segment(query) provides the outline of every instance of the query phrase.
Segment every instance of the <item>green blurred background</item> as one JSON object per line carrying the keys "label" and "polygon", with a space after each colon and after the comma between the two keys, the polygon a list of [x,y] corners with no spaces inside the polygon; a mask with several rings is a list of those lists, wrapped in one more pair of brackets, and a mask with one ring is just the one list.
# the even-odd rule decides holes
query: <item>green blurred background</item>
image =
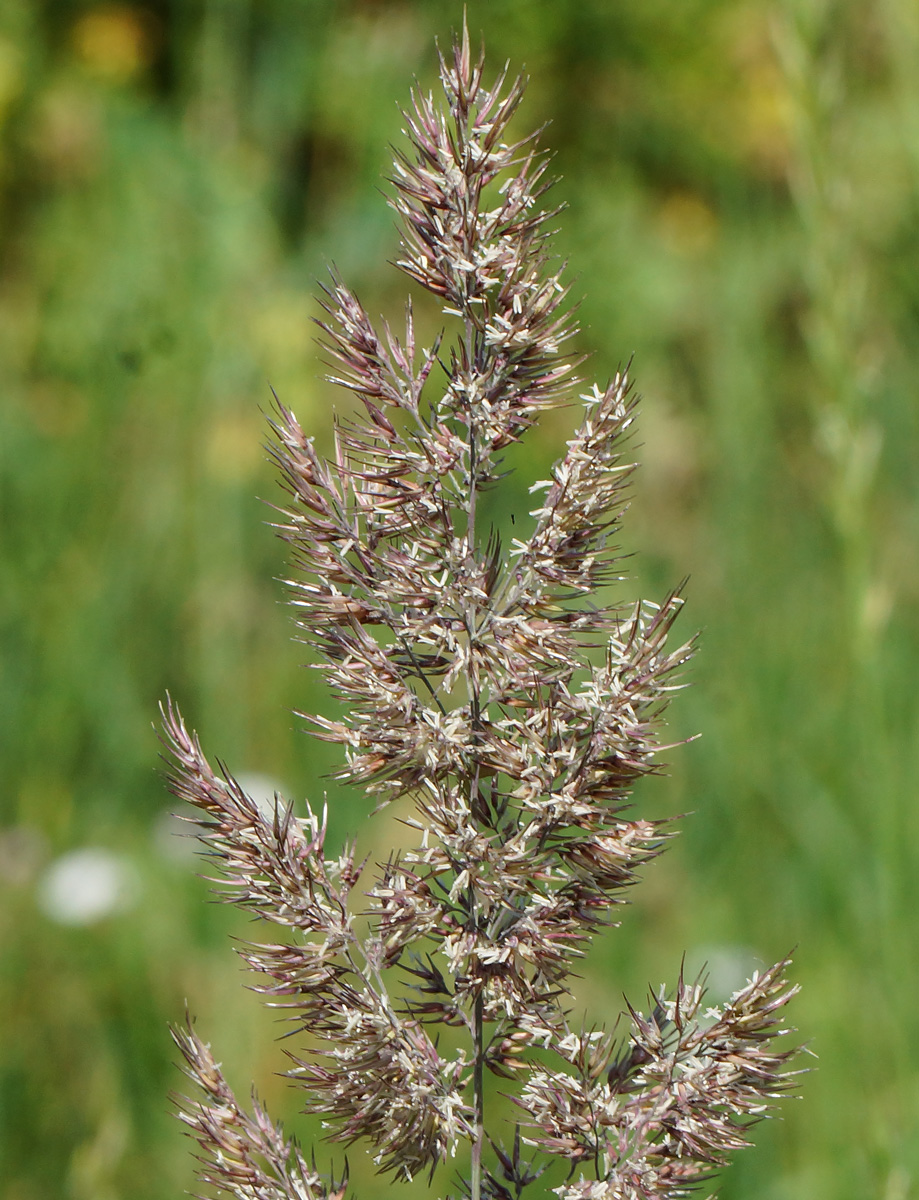
{"label": "green blurred background", "polygon": [[[247,991],[228,937],[248,925],[209,897],[187,844],[171,834],[152,718],[168,687],[214,756],[317,803],[329,791],[332,844],[363,826],[366,804],[323,778],[334,759],[300,732],[289,710],[322,705],[282,607],[283,550],[265,524],[278,493],[262,451],[269,382],[326,445],[333,405],[310,325],[317,282],[332,261],[372,311],[399,319],[407,282],[389,266],[397,241],[380,189],[412,80],[434,81],[434,36],[446,40],[463,11],[440,0],[151,0],[146,4],[8,0],[0,2],[0,709],[0,1195],[6,1200],[164,1200],[192,1187],[192,1155],[166,1100],[179,1081],[165,1025],[189,1007],[243,1095],[254,1077],[273,1112],[300,1128],[274,1020]],[[621,929],[595,949],[578,993],[594,1017],[612,1018],[619,1000],[708,960],[715,993],[731,991],[743,973],[797,947],[795,1020],[820,1062],[722,1181],[725,1200],[900,1200],[919,1195],[919,1009],[917,1005],[919,564],[919,9],[914,0],[486,0],[469,0],[470,28],[484,32],[493,69],[507,60],[532,76],[518,129],[546,122],[564,203],[557,243],[583,296],[581,347],[600,382],[632,355],[642,403],[640,476],[624,543],[636,556],[632,591],[655,597],[689,574],[684,631],[703,630],[691,688],[675,700],[669,734],[701,739],[672,752],[668,777],[645,782],[637,800],[645,812],[695,814],[636,894]],[[564,444],[570,412],[534,433],[516,503]],[[397,828],[385,815],[362,836],[382,856]],[[351,1158],[360,1196],[381,1191],[358,1151]]]}

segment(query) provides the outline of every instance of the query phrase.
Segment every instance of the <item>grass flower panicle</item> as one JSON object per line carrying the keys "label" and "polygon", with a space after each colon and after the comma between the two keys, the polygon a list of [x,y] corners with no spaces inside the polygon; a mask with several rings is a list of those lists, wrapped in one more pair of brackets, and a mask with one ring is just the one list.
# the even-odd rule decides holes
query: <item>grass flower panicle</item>
{"label": "grass flower panicle", "polygon": [[[336,423],[334,456],[325,460],[287,407],[277,403],[272,451],[290,498],[278,529],[291,546],[290,594],[298,625],[345,716],[306,715],[316,736],[345,748],[339,777],[382,804],[410,798],[418,845],[376,867],[357,861],[353,847],[327,858],[325,815],[298,816],[279,798],[269,814],[226,771],[213,769],[171,702],[164,714],[176,795],[198,809],[197,828],[227,899],[285,931],[282,941],[247,943],[240,952],[271,1003],[287,1007],[309,1044],[289,1072],[335,1141],[367,1141],[380,1168],[409,1179],[466,1150],[469,1166],[463,1187],[472,1200],[517,1198],[542,1172],[521,1156],[521,1145],[571,1165],[561,1200],[682,1196],[747,1141],[747,1130],[787,1085],[790,1050],[774,1046],[789,997],[784,961],[752,980],[722,1008],[704,1010],[701,984],[684,982],[653,1000],[649,1015],[631,1009],[628,1035],[572,1029],[566,1007],[572,966],[668,836],[665,826],[629,811],[630,788],[655,766],[660,718],[693,647],[668,643],[682,600],[676,591],[659,604],[602,601],[622,570],[615,544],[634,465],[625,452],[636,410],[626,373],[583,394],[584,419],[538,492],[531,528],[505,552],[496,530],[483,528],[478,499],[503,475],[502,455],[547,409],[570,403],[575,365],[562,354],[576,329],[549,246],[546,163],[533,138],[507,138],[524,83],[485,85],[466,32],[440,64],[445,106],[418,89],[405,119],[410,151],[396,154],[393,205],[402,223],[399,269],[436,298],[458,336],[419,349],[410,304],[403,333],[375,327],[357,298],[336,275],[325,290],[321,326],[336,383],[360,399],[360,415]],[[205,1044],[190,1029],[175,1036],[202,1099],[185,1101],[181,1115],[202,1148],[200,1180],[226,1196],[341,1200],[348,1180],[323,1179],[258,1106],[242,1110]],[[485,1127],[485,1072],[511,1082],[521,1113],[510,1152]]]}

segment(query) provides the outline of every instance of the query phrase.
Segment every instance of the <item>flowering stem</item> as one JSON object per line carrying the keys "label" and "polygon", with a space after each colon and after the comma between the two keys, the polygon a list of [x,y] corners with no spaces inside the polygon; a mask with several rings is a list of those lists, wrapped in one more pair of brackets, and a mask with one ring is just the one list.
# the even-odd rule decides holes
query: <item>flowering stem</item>
{"label": "flowering stem", "polygon": [[[485,1133],[484,1120],[484,994],[481,987],[475,996],[473,1014],[473,1076],[474,1140],[471,1153],[470,1192],[471,1200],[481,1200],[482,1166]],[[477,475],[477,455],[475,414],[470,404],[469,413],[469,487],[466,536],[468,557],[475,558]],[[471,722],[475,739],[481,722],[480,699],[477,672],[470,670],[469,679]],[[465,335],[467,362],[471,372],[476,358],[476,341],[473,323],[467,316],[465,320]],[[478,811],[479,765],[477,760],[472,771],[470,794],[470,812]],[[477,934],[480,922],[480,914],[474,886],[470,886],[469,893],[470,909],[469,918]],[[475,621],[472,612],[467,612],[466,621],[471,665],[474,657]]]}
{"label": "flowering stem", "polygon": [[[342,719],[309,716],[317,737],[346,747],[339,778],[363,788],[382,803],[411,796],[420,843],[365,871],[366,933],[358,933],[349,900],[366,868],[352,848],[326,858],[324,817],[279,803],[269,817],[228,773],[215,773],[172,706],[165,713],[176,795],[198,808],[197,829],[229,899],[290,935],[242,947],[261,991],[294,1014],[315,1045],[290,1071],[335,1141],[367,1141],[378,1168],[410,1181],[470,1145],[469,1200],[521,1195],[544,1167],[520,1157],[521,1144],[571,1167],[559,1200],[677,1200],[746,1142],[746,1128],[786,1086],[788,1050],[771,1048],[790,989],[781,963],[755,978],[721,1010],[702,1010],[703,988],[681,979],[673,1001],[661,994],[647,1018],[633,1008],[625,1045],[601,1029],[574,1034],[565,1008],[573,966],[643,866],[663,849],[662,823],[627,815],[631,786],[655,768],[660,717],[692,645],[667,650],[667,634],[682,602],[597,604],[599,589],[621,578],[615,534],[627,506],[631,464],[622,456],[634,411],[625,374],[584,394],[584,420],[539,490],[546,493],[505,560],[495,534],[477,539],[477,492],[499,482],[503,455],[546,410],[568,402],[571,364],[558,356],[576,326],[560,306],[567,292],[549,261],[542,163],[531,140],[505,137],[524,82],[485,89],[465,30],[441,65],[447,112],[419,92],[405,118],[414,155],[397,154],[394,205],[403,223],[401,269],[464,323],[448,359],[440,358],[441,334],[418,362],[410,307],[403,341],[384,324],[382,337],[353,293],[334,274],[320,323],[338,384],[359,396],[366,411],[337,426],[334,457],[324,460],[290,411],[278,402],[274,454],[291,497],[279,530],[292,543],[296,574],[290,585],[300,629],[343,707]],[[241,1110],[206,1046],[189,1031],[177,1039],[203,1100],[188,1100],[182,1116],[201,1148],[200,1182],[231,1199],[344,1200],[346,1181],[322,1176],[260,1108]],[[518,1083],[512,1098],[524,1113],[510,1153],[485,1128],[485,1069]],[[450,1058],[429,1030],[462,1024],[470,1040]],[[410,973],[412,994],[392,990],[396,968]],[[449,379],[439,394],[429,372],[439,361]],[[587,652],[606,645],[603,665]]]}
{"label": "flowering stem", "polygon": [[475,1140],[472,1147],[471,1164],[471,1200],[480,1200],[481,1194],[482,1160],[485,1133],[484,1126],[484,998],[481,990],[475,1000],[473,1033],[474,1041],[474,1082]]}

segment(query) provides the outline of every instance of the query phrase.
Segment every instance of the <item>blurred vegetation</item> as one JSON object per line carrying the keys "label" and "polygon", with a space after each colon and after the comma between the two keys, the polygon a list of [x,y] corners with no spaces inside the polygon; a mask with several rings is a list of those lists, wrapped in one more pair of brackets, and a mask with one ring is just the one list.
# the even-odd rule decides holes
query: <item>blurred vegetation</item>
{"label": "blurred vegetation", "polygon": [[[169,838],[152,718],[168,687],[213,753],[237,771],[267,774],[295,796],[329,794],[333,840],[364,826],[365,802],[324,779],[332,760],[300,732],[290,710],[326,703],[300,665],[282,600],[283,551],[265,524],[278,493],[261,450],[270,383],[323,443],[334,404],[310,330],[317,284],[332,261],[371,309],[399,317],[407,283],[387,265],[397,243],[380,189],[412,78],[434,79],[433,43],[462,19],[440,0],[152,0],[144,4],[6,0],[0,5],[0,630],[0,893],[0,1192],[5,1200],[164,1200],[192,1186],[192,1156],[165,1099],[179,1081],[165,1027],[189,1006],[243,1093],[253,1077],[272,1110],[298,1126],[275,1023],[246,991],[227,936],[246,927],[212,903],[180,841]],[[494,69],[506,59],[532,76],[520,130],[545,122],[565,203],[557,245],[575,272],[589,372],[601,380],[631,356],[643,401],[639,480],[626,538],[640,592],[655,597],[689,573],[687,625],[704,630],[692,686],[672,708],[673,740],[701,733],[638,798],[653,813],[694,812],[677,844],[650,871],[620,929],[595,950],[580,991],[595,1017],[677,973],[684,948],[691,968],[709,960],[715,991],[797,945],[795,1018],[820,1063],[722,1182],[725,1200],[902,1200],[919,1194],[919,804],[919,475],[919,9],[912,0],[577,0],[468,0],[470,28],[483,31]],[[95,924],[64,925],[37,902],[57,856],[86,845],[107,848],[131,869],[133,903]],[[560,449],[570,413],[536,432],[508,501],[524,506],[526,486]],[[362,836],[382,854],[399,833],[385,815]],[[381,1186],[354,1155],[355,1182],[365,1198]]]}

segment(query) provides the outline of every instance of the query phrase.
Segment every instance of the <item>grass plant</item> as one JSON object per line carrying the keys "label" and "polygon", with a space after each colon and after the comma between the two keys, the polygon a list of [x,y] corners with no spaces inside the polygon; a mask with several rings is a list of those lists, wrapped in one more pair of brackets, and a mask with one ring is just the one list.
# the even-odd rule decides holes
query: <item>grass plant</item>
{"label": "grass plant", "polygon": [[[786,980],[787,959],[755,974],[721,1006],[704,1006],[704,980],[684,978],[612,1027],[572,1015],[572,969],[667,839],[666,822],[631,815],[631,788],[656,767],[662,714],[692,647],[666,645],[683,600],[673,592],[661,604],[607,597],[623,583],[618,537],[634,465],[625,454],[636,411],[625,372],[581,395],[586,414],[548,478],[528,488],[543,495],[506,553],[498,530],[482,521],[481,501],[506,475],[505,455],[546,411],[568,405],[577,382],[565,350],[575,331],[564,282],[549,253],[546,164],[533,138],[512,141],[507,129],[523,95],[523,80],[486,87],[466,31],[439,66],[445,106],[419,88],[405,117],[411,151],[397,153],[393,183],[402,232],[400,270],[435,299],[458,335],[418,348],[410,302],[403,336],[375,327],[355,294],[335,274],[324,298],[323,343],[336,372],[329,379],[359,398],[363,411],[336,422],[333,457],[323,458],[290,409],[277,402],[272,449],[291,499],[279,522],[297,572],[289,583],[298,629],[342,708],[336,716],[306,715],[314,736],[347,751],[338,777],[384,807],[408,798],[416,844],[370,867],[351,847],[327,858],[327,814],[300,816],[277,794],[268,814],[225,768],[214,769],[171,702],[164,715],[175,795],[197,810],[196,827],[228,899],[280,932],[284,941],[247,941],[239,951],[270,1003],[287,1010],[297,1041],[289,1074],[333,1141],[367,1144],[378,1169],[406,1180],[456,1162],[459,1193],[473,1200],[511,1200],[536,1185],[553,1161],[566,1169],[552,1190],[563,1200],[686,1196],[748,1141],[748,1130],[787,1088],[794,1048],[780,1043],[785,1005],[796,990]],[[200,1181],[222,1196],[342,1200],[349,1178],[322,1173],[257,1103],[242,1107],[204,1039],[190,1026],[175,1035],[198,1094],[182,1103],[181,1116],[201,1149]],[[486,1074],[502,1079],[518,1117],[509,1123],[486,1098]]]}

